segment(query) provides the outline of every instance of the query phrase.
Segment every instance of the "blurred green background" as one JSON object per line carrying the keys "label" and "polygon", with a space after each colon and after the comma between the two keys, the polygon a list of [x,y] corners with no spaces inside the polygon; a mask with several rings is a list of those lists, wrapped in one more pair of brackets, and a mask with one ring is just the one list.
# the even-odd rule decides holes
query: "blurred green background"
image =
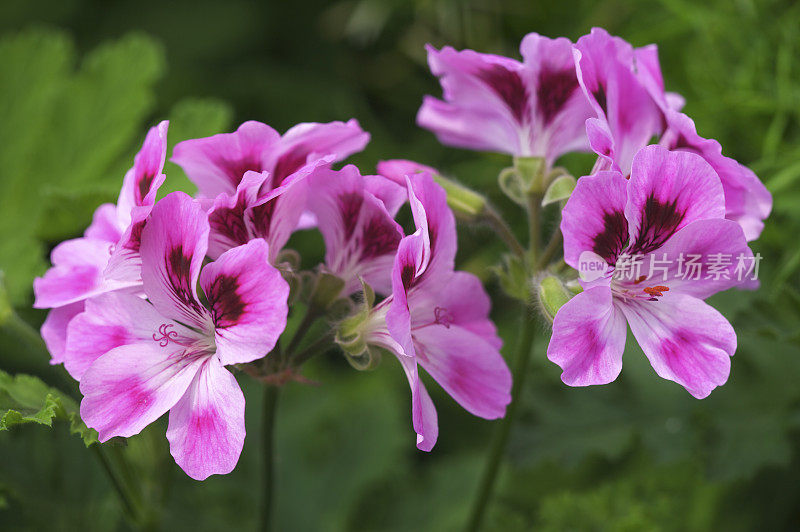
{"label": "blurred green background", "polygon": [[[148,126],[169,117],[171,142],[229,130],[245,119],[259,119],[282,131],[298,122],[358,119],[373,138],[366,150],[352,159],[368,174],[380,158],[411,158],[433,165],[482,190],[523,230],[521,213],[498,194],[494,176],[510,162],[506,157],[447,148],[413,124],[423,94],[441,94],[425,64],[424,43],[517,55],[518,42],[529,31],[575,39],[597,25],[638,45],[658,43],[667,89],[682,93],[702,135],[720,140],[725,153],[754,168],[775,195],[775,209],[755,249],[763,255],[760,291],[722,293],[711,301],[733,322],[740,340],[729,383],[701,402],[655,375],[635,343],[629,340],[622,378],[605,388],[569,389],[560,382],[558,368],[546,361],[544,326],[509,453],[487,520],[487,530],[791,530],[800,528],[800,210],[800,64],[800,4],[771,0],[530,1],[366,0],[267,2],[189,0],[108,2],[13,0],[0,3],[0,261],[12,305],[24,320],[37,329],[45,314],[31,309],[31,280],[46,269],[48,252],[58,241],[81,234],[97,204],[113,200]],[[278,412],[277,530],[452,530],[464,523],[494,424],[470,416],[433,384],[429,387],[440,414],[440,442],[430,455],[415,450],[407,385],[398,363],[385,357],[378,371],[358,374],[334,352],[309,364],[306,373],[318,386],[287,385]],[[127,530],[121,507],[97,460],[63,422],[51,429],[28,424],[0,434],[0,530]],[[170,530],[252,529],[257,526],[260,494],[260,385],[239,374],[247,399],[248,435],[239,465],[232,474],[198,483],[185,476],[169,458],[162,419],[119,450],[131,458],[158,526]],[[500,293],[488,269],[502,248],[484,228],[460,227],[459,264],[485,278],[493,295],[495,319],[510,348],[518,320],[518,306]],[[50,368],[34,338],[18,325],[0,327],[0,370],[30,372],[71,394],[61,367]],[[294,242],[310,265],[321,258],[320,238],[306,235]],[[177,166],[168,165],[167,189],[189,187]],[[578,175],[589,167],[591,158],[575,157],[565,162]]]}

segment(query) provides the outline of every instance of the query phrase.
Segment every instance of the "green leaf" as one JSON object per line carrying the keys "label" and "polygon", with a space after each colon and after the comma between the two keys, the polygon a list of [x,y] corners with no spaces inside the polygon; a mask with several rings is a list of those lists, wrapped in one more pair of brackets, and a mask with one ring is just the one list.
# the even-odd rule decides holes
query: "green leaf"
{"label": "green leaf", "polygon": [[542,201],[542,207],[559,201],[568,199],[572,193],[576,185],[576,179],[570,175],[561,175],[554,180],[548,187]]}
{"label": "green leaf", "polygon": [[74,401],[57,390],[48,386],[38,378],[28,375],[19,375],[13,376],[0,369],[0,431],[7,430],[17,425],[28,423],[35,423],[51,427],[54,419],[69,422],[71,433],[79,435],[87,447],[97,442],[97,434],[94,430],[87,427],[80,418],[78,405]]}

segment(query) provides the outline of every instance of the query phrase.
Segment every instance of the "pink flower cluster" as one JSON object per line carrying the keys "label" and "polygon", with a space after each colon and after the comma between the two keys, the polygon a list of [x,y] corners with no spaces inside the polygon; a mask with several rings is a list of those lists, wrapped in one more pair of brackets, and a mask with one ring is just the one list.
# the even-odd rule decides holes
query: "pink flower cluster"
{"label": "pink flower cluster", "polygon": [[[727,380],[737,335],[726,319],[702,300],[731,286],[752,287],[754,283],[735,275],[733,263],[724,275],[709,275],[711,258],[721,254],[754,260],[747,243],[759,237],[772,205],[771,195],[750,169],[723,155],[719,143],[699,136],[691,119],[681,112],[683,97],[666,92],[655,45],[637,48],[597,27],[573,44],[564,38],[554,40],[530,33],[521,43],[522,61],[470,51],[429,48],[429,65],[442,83],[445,99],[426,98],[416,120],[420,125],[433,131],[442,142],[464,148],[504,152],[519,157],[543,157],[548,168],[559,155],[572,150],[592,150],[599,156],[591,174],[580,178],[562,213],[565,263],[579,270],[581,253],[590,252],[606,261],[606,274],[591,282],[582,282],[583,291],[560,308],[555,318],[547,357],[563,369],[562,381],[573,386],[611,383],[620,373],[628,325],[659,376],[679,383],[700,399]],[[659,259],[674,265],[665,278],[624,280],[614,273],[618,258],[641,254],[645,266]],[[678,258],[684,255],[701,256],[699,280],[680,275]]]}
{"label": "pink flower cluster", "polygon": [[[418,376],[418,362],[466,409],[485,418],[501,417],[510,398],[510,374],[499,352],[500,341],[489,318],[489,300],[479,281],[471,274],[453,271],[456,246],[455,223],[444,192],[428,173],[403,176],[362,175],[354,165],[335,171],[331,165],[364,148],[370,138],[354,120],[346,123],[300,124],[281,135],[265,124],[246,121],[236,132],[182,142],[174,147],[172,158],[198,187],[196,198],[175,191],[156,201],[158,189],[165,180],[167,122],[152,128],[125,179],[116,205],[101,205],[83,237],[61,243],[52,252],[53,267],[34,283],[37,308],[52,308],[41,330],[55,363],[61,363],[80,384],[82,418],[104,441],[116,436],[131,437],[169,411],[167,436],[174,459],[195,480],[232,471],[239,458],[245,437],[244,397],[232,373],[225,366],[250,363],[267,355],[275,346],[287,323],[290,267],[277,259],[294,230],[318,226],[326,245],[325,263],[318,269],[344,279],[343,298],[360,291],[362,280],[385,297],[370,314],[370,342],[395,354],[407,373],[413,396],[414,424],[422,449],[430,450],[437,438],[436,413]],[[408,237],[393,217],[410,198],[417,229]]]}

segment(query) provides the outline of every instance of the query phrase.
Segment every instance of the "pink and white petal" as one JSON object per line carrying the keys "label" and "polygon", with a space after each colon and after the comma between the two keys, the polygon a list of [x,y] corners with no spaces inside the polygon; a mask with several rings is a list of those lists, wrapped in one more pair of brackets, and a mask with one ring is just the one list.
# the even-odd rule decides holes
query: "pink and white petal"
{"label": "pink and white petal", "polygon": [[658,375],[681,385],[692,395],[699,399],[707,397],[714,388],[727,382],[730,371],[730,358],[735,352],[737,343],[735,331],[728,321],[716,310],[701,300],[688,295],[668,293],[658,301],[633,301],[620,305],[636,339]]}
{"label": "pink and white petal", "polygon": [[[135,156],[133,167],[126,173],[117,204],[124,222],[133,207],[147,204],[152,205],[155,200],[155,195],[150,193],[163,183],[163,169],[166,157],[167,145],[167,134],[169,122],[165,120],[150,129],[140,150]],[[155,184],[157,176],[161,176],[161,183]]]}
{"label": "pink and white petal", "polygon": [[362,129],[357,120],[352,119],[347,122],[313,123],[301,123],[291,128],[282,136],[279,150],[276,157],[271,166],[275,179],[274,186],[278,186],[288,177],[313,160],[327,156],[332,156],[332,162],[340,161],[345,159],[354,153],[362,151],[370,139],[370,135]]}
{"label": "pink and white petal", "polygon": [[176,462],[194,480],[204,480],[211,475],[229,473],[235,468],[242,450],[245,437],[245,398],[234,376],[222,366],[218,359],[212,356],[204,361],[182,398],[170,409],[169,424],[166,435],[170,445],[170,451]]}
{"label": "pink and white petal", "polygon": [[222,193],[232,195],[247,171],[263,172],[272,169],[270,165],[280,147],[280,136],[277,131],[263,123],[252,121],[247,121],[240,125],[236,132],[215,135],[210,137],[188,140],[178,143],[173,150],[172,162],[181,166],[191,181],[197,185],[201,196],[215,198]]}
{"label": "pink and white petal", "polygon": [[649,278],[642,284],[649,286],[658,285],[667,286],[671,292],[690,295],[702,299],[732,287],[742,287],[749,278],[749,272],[754,264],[753,254],[747,244],[742,228],[734,221],[723,219],[706,219],[693,222],[678,231],[661,247],[643,257],[641,271]]}
{"label": "pink and white petal", "polygon": [[161,347],[155,342],[124,345],[113,349],[96,360],[82,376],[80,390],[83,396],[80,407],[80,416],[89,427],[97,430],[102,443],[115,436],[129,437],[139,433],[142,429],[160,417],[177,403],[189,387],[205,356],[194,354],[185,354],[184,348]]}
{"label": "pink and white petal", "polygon": [[51,356],[50,364],[58,364],[64,362],[64,354],[66,347],[68,326],[74,317],[80,314],[84,309],[84,301],[77,302],[50,310],[40,330],[41,335]]}
{"label": "pink and white petal", "polygon": [[579,269],[579,260],[583,252],[590,251],[601,257],[609,264],[613,265],[624,248],[628,238],[628,225],[625,215],[628,181],[617,171],[601,171],[594,175],[581,177],[562,212],[561,230],[564,238],[564,251],[565,261],[575,269]]}
{"label": "pink and white petal", "polygon": [[76,316],[69,324],[67,339],[63,358],[65,368],[75,380],[81,381],[83,375],[93,362],[106,353],[120,346],[132,344],[154,344],[164,348],[172,348],[191,345],[202,338],[197,333],[160,315],[150,303],[135,295],[118,292],[106,293],[86,300],[84,312]]}
{"label": "pink and white petal", "polygon": [[234,195],[220,194],[214,201],[208,212],[210,231],[208,253],[209,257],[215,259],[228,250],[248,242],[252,237],[245,221],[245,214],[248,208],[258,203],[258,195],[261,188],[270,179],[268,171],[260,173],[249,171],[245,174]]}
{"label": "pink and white petal", "polygon": [[438,416],[434,405],[424,385],[419,378],[417,363],[415,359],[399,355],[397,357],[406,374],[412,393],[412,425],[417,435],[416,444],[418,449],[427,452],[432,450],[438,438]]}
{"label": "pink and white petal", "polygon": [[612,293],[610,287],[598,286],[580,293],[560,308],[554,319],[553,331],[547,352],[548,359],[563,369],[561,380],[569,386],[584,386],[610,383],[616,379],[621,371],[623,354],[627,332],[625,317],[613,302]]}
{"label": "pink and white petal", "polygon": [[409,305],[411,309],[412,327],[415,329],[432,323],[458,327],[472,332],[497,350],[501,349],[502,341],[497,334],[495,325],[489,318],[491,307],[491,301],[479,278],[470,273],[458,271],[452,274],[439,290],[432,291],[420,290],[411,292]]}
{"label": "pink and white petal", "polygon": [[630,236],[630,253],[647,253],[658,248],[676,232],[693,221],[714,218],[725,218],[725,201],[723,189],[718,175],[702,157],[692,153],[670,151],[661,146],[653,145],[641,149],[634,158],[632,172],[628,188],[628,203],[625,210]]}
{"label": "pink and white petal", "polygon": [[511,401],[510,391],[512,380],[511,373],[498,349],[473,332],[455,325],[437,323],[414,330],[414,336],[417,361],[461,406],[474,415],[487,419],[496,419],[504,416],[506,407]]}
{"label": "pink and white petal", "polygon": [[225,252],[215,261],[205,266],[200,276],[200,284],[208,300],[213,323],[217,354],[223,365],[250,362],[264,356],[272,350],[286,325],[288,310],[287,301],[290,288],[279,271],[269,262],[269,249],[265,240],[255,239],[244,245]]}
{"label": "pink and white petal", "polygon": [[196,287],[201,267],[207,251],[209,230],[208,217],[199,204],[183,192],[174,192],[167,195],[154,206],[149,220],[142,233],[141,255],[142,259],[142,279],[145,293],[150,301],[163,316],[205,330],[211,326],[209,313],[198,300]]}
{"label": "pink and white petal", "polygon": [[84,237],[91,239],[105,241],[109,243],[116,244],[120,239],[124,231],[125,227],[121,225],[118,219],[118,210],[116,205],[108,203],[99,206],[94,212],[92,222],[84,233]]}
{"label": "pink and white petal", "polygon": [[34,280],[33,287],[36,298],[34,308],[50,308],[62,306],[82,300],[109,289],[104,280],[103,271],[108,262],[113,245],[106,241],[87,238],[78,238],[65,241],[55,247],[51,254],[51,260],[54,265],[43,276]]}

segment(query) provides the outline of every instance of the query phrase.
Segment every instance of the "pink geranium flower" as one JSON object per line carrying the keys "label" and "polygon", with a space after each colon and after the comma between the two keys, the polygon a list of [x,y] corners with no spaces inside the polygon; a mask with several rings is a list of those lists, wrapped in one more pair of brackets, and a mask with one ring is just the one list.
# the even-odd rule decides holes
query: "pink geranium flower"
{"label": "pink geranium flower", "polygon": [[362,176],[355,166],[349,165],[338,171],[324,169],[318,170],[311,176],[309,186],[314,193],[309,196],[308,207],[317,219],[326,246],[325,269],[345,281],[344,294],[352,294],[361,287],[361,280],[365,281],[379,294],[391,293],[391,272],[398,245],[404,235],[402,229],[393,218],[406,199],[406,189],[381,176]]}
{"label": "pink geranium flower", "polygon": [[408,194],[417,231],[400,241],[392,270],[392,294],[374,308],[366,326],[365,338],[368,343],[385,348],[397,357],[406,373],[412,391],[412,417],[419,450],[431,451],[438,437],[438,422],[435,408],[419,376],[418,365],[423,367],[456,401],[472,414],[488,419],[502,418],[510,399],[511,375],[499,350],[502,344],[489,317],[490,301],[478,278],[469,273],[453,271],[456,246],[455,219],[447,205],[445,191],[426,172],[407,179]]}
{"label": "pink geranium flower", "polygon": [[471,50],[457,51],[448,46],[440,50],[428,46],[428,60],[432,72],[441,79],[445,100],[426,97],[417,117],[418,125],[434,132],[442,143],[469,149],[501,152],[517,156],[543,157],[550,163],[566,152],[588,149],[584,126],[585,120],[591,116],[591,108],[579,88],[572,56],[572,43],[566,38],[550,39],[531,32],[521,42],[522,62],[497,55],[478,53]]}
{"label": "pink geranium flower", "polygon": [[[740,225],[725,218],[725,198],[720,180],[709,164],[693,153],[671,152],[660,146],[647,146],[634,156],[630,180],[617,171],[602,171],[593,176],[582,177],[564,209],[561,227],[564,237],[565,261],[578,270],[587,252],[605,262],[606,273],[598,279],[584,283],[584,290],[563,306],[556,315],[547,357],[563,369],[562,380],[573,387],[613,382],[620,373],[628,325],[659,376],[679,383],[697,398],[705,398],[715,387],[726,383],[730,369],[730,358],[736,350],[736,334],[726,319],[702,299],[743,282],[740,277],[753,267],[753,258]],[[623,271],[634,263],[626,258],[640,257],[640,268]],[[696,263],[687,276],[687,260]]]}
{"label": "pink geranium flower", "polygon": [[699,136],[692,120],[680,111],[684,101],[679,95],[665,92],[656,45],[635,49],[621,38],[610,36],[604,29],[594,28],[590,34],[580,38],[575,46],[575,58],[580,84],[593,106],[596,116],[587,121],[586,128],[591,148],[600,156],[596,170],[613,169],[629,176],[634,153],[655,139],[661,145],[672,150],[690,151],[703,157],[720,177],[725,195],[726,217],[740,224],[748,240],[755,240],[759,236],[772,207],[772,198],[764,185],[750,169],[723,155],[719,143]]}
{"label": "pink geranium flower", "polygon": [[154,203],[158,189],[165,179],[163,172],[167,146],[168,121],[164,121],[149,130],[141,149],[135,157],[133,167],[126,173],[117,204],[103,204],[95,211],[92,223],[85,232],[83,237],[65,241],[55,247],[51,255],[52,266],[43,277],[34,280],[35,308],[52,308],[40,331],[52,356],[52,363],[64,362],[63,356],[66,339],[67,325],[72,318],[83,310],[85,299],[106,292],[125,289],[135,291],[141,287],[139,251],[139,241],[144,222]]}
{"label": "pink geranium flower", "polygon": [[[199,480],[234,469],[244,441],[244,398],[234,376],[222,366],[250,362],[266,355],[274,346],[286,323],[289,285],[269,262],[268,244],[259,239],[222,254],[217,260],[203,267],[208,245],[209,224],[199,204],[181,192],[172,193],[156,204],[142,235],[142,278],[146,299],[119,291],[88,300],[86,311],[70,322],[67,355],[81,360],[86,369],[81,377],[81,416],[87,425],[98,430],[101,443],[115,436],[132,437],[169,410],[168,440],[175,461],[191,477]],[[198,282],[204,293],[206,304],[197,295]]]}

